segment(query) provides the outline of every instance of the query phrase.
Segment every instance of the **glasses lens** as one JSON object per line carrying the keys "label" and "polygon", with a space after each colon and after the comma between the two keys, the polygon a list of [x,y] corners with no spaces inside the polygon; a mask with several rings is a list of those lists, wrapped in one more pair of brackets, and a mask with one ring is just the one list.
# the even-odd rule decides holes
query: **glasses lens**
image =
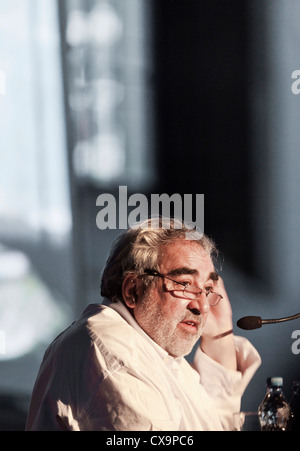
{"label": "glasses lens", "polygon": [[190,300],[192,300],[196,299],[199,295],[199,290],[196,292],[190,290],[191,287],[187,288],[184,288],[183,293],[184,297]]}
{"label": "glasses lens", "polygon": [[[199,288],[195,286],[188,286],[184,291],[184,296],[188,299],[192,300],[196,299],[200,297],[203,291],[199,291]],[[218,294],[213,292],[211,292],[206,295],[207,297],[208,302],[210,306],[214,306],[217,305],[221,298],[222,297]]]}
{"label": "glasses lens", "polygon": [[188,299],[192,300],[196,299],[202,294],[202,290],[199,290],[199,288],[195,286],[188,286],[184,288],[184,296]]}
{"label": "glasses lens", "polygon": [[217,305],[221,298],[221,296],[219,294],[215,293],[211,292],[213,293],[209,293],[207,297],[208,301],[210,306],[214,306]]}
{"label": "glasses lens", "polygon": [[[167,290],[173,291],[175,295],[179,296],[183,296],[187,299],[192,300],[194,300],[200,297],[203,292],[204,291],[200,290],[197,286],[191,286],[189,285],[185,287],[181,285],[177,282],[174,280],[172,280],[165,278],[165,283]],[[210,306],[214,306],[218,304],[218,303],[222,297],[218,294],[213,292],[206,294],[207,298],[208,301]]]}
{"label": "glasses lens", "polygon": [[180,291],[184,289],[184,287],[183,287],[175,282],[175,281],[165,278],[164,277],[164,282],[167,289],[167,290],[174,291]]}

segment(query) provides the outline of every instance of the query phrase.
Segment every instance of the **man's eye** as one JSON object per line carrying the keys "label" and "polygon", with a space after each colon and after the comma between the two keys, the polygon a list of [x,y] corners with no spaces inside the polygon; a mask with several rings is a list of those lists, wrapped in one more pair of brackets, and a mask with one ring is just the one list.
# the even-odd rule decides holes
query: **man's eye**
{"label": "man's eye", "polygon": [[180,280],[175,281],[183,286],[187,287],[187,286],[191,285],[191,282],[190,281]]}
{"label": "man's eye", "polygon": [[212,286],[209,286],[205,287],[206,294],[207,293],[211,293],[213,291],[213,287]]}

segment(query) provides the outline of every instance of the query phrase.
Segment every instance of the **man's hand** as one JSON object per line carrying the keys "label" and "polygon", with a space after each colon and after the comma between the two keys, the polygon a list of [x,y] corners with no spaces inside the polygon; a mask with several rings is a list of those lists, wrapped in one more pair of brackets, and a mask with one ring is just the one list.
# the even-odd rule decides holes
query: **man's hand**
{"label": "man's hand", "polygon": [[223,296],[223,297],[216,306],[211,306],[203,330],[201,341],[201,349],[210,357],[226,367],[235,370],[237,369],[236,356],[232,330],[233,330],[232,315],[231,307],[224,285],[223,281],[220,277],[213,290]]}

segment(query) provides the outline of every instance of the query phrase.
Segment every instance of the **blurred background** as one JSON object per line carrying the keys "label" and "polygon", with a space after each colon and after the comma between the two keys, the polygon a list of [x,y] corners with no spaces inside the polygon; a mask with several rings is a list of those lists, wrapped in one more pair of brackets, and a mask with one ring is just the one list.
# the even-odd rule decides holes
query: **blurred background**
{"label": "blurred background", "polygon": [[[252,315],[270,318],[292,315],[300,311],[300,240],[299,179],[300,163],[299,140],[300,95],[292,91],[292,73],[300,68],[300,1],[268,0],[82,0],[1,0],[0,7],[0,430],[24,430],[29,398],[45,348],[57,334],[74,320],[87,304],[100,301],[99,287],[100,275],[112,242],[120,230],[99,230],[96,225],[96,198],[103,193],[113,194],[118,199],[119,185],[128,186],[128,195],[141,192],[149,198],[152,193],[205,194],[205,232],[214,238],[223,257],[223,276],[234,310],[234,324],[241,316]],[[242,331],[235,326],[235,333],[248,337],[261,354],[263,363],[248,387],[241,406],[245,410],[256,410],[265,393],[265,381],[268,376],[283,376],[285,394],[290,398],[292,381],[300,378],[300,355],[292,351],[292,332],[300,329],[300,320],[276,325],[267,325],[255,331]]]}

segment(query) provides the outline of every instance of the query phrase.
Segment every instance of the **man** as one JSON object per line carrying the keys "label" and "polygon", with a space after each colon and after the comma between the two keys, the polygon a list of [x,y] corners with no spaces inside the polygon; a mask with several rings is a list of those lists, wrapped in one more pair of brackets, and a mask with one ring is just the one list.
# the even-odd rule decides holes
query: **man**
{"label": "man", "polygon": [[[213,264],[215,248],[211,240],[175,220],[158,219],[143,223],[125,232],[114,245],[102,276],[101,294],[105,299],[102,305],[90,305],[78,320],[59,336],[47,350],[33,391],[26,430],[100,430],[104,431],[153,430],[184,431],[189,430],[231,430],[233,413],[239,411],[242,394],[260,363],[260,356],[246,339],[233,336],[232,313],[224,285]],[[195,352],[193,366],[183,357],[190,353],[201,335],[201,341]]]}

